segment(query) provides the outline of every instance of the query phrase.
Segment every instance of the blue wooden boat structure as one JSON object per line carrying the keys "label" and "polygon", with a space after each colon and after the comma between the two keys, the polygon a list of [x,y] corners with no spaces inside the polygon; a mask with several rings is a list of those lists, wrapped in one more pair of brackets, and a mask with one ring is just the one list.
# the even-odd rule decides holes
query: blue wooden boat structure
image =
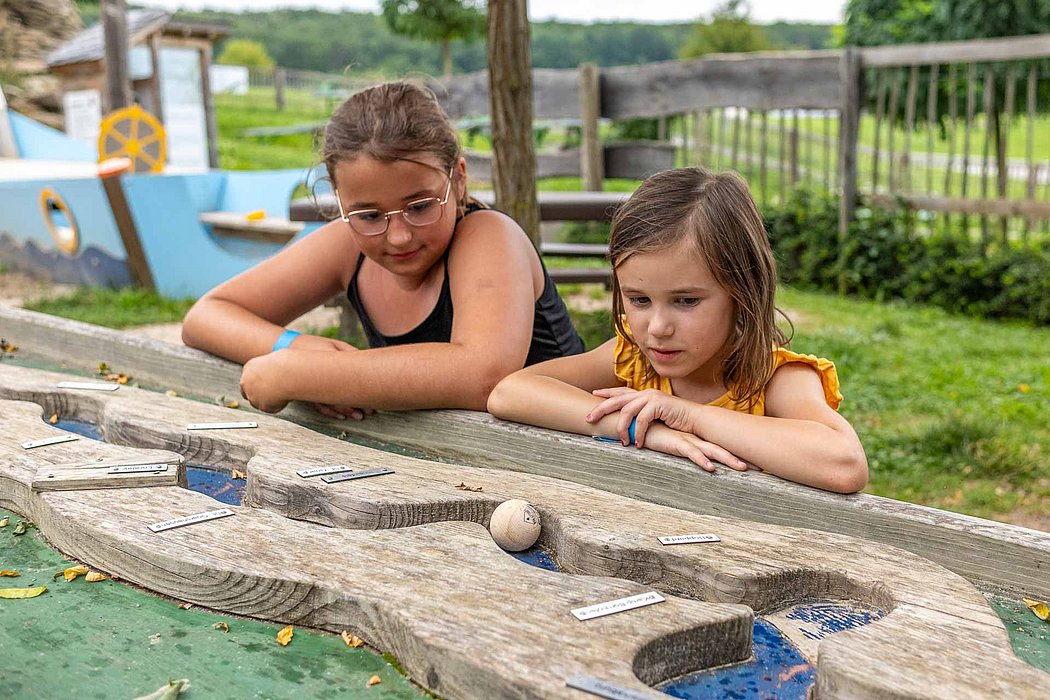
{"label": "blue wooden boat structure", "polygon": [[[111,205],[91,147],[17,113],[6,112],[9,131],[20,158],[0,158],[0,264],[38,274],[62,283],[118,287],[138,282],[127,242],[128,224],[136,235],[153,285],[161,293],[172,297],[199,296],[212,287],[268,257],[289,242],[314,230],[321,223],[287,221],[293,192],[312,176],[308,170],[242,171],[209,170],[186,172],[171,170],[162,174],[129,173],[118,176],[127,207],[126,221]],[[248,221],[246,213],[264,211],[267,215],[260,221]]]}

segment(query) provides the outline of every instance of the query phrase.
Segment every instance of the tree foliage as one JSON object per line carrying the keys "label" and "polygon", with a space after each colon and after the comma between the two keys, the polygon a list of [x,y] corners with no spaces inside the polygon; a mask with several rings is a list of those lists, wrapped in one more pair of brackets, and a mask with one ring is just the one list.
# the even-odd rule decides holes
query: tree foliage
{"label": "tree foliage", "polygon": [[698,23],[688,41],[682,49],[680,54],[682,58],[694,58],[709,54],[746,52],[766,50],[774,48],[761,27],[751,23],[747,6],[742,0],[727,0],[714,9],[709,21]]}
{"label": "tree foliage", "polygon": [[270,57],[262,44],[256,41],[247,39],[233,39],[226,43],[216,62],[220,64],[245,66],[251,68],[272,68],[275,64],[274,60]]}
{"label": "tree foliage", "polygon": [[451,74],[452,68],[450,45],[453,41],[474,39],[485,32],[485,16],[474,0],[383,0],[381,5],[383,18],[394,33],[440,43],[442,50],[445,75]]}

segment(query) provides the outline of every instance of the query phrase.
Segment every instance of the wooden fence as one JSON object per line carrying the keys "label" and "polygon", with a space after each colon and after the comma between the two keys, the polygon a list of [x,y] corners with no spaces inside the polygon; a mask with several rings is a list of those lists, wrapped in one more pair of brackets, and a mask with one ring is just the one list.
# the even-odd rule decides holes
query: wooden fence
{"label": "wooden fence", "polygon": [[[756,53],[601,69],[586,64],[578,70],[537,69],[534,73],[534,116],[538,119],[582,119],[582,144],[578,151],[540,156],[541,172],[555,166],[564,174],[575,159],[586,189],[600,190],[609,150],[600,137],[599,119],[658,118],[676,152],[675,163],[739,170],[750,182],[761,205],[784,200],[797,186],[819,186],[843,194],[840,230],[844,233],[858,201],[924,212],[917,219],[930,223],[958,214],[965,229],[978,214],[981,236],[990,239],[989,217],[999,217],[1001,235],[1027,240],[1029,231],[1039,227],[1045,232],[1050,221],[1050,141],[1045,136],[1050,120],[1038,113],[1037,98],[1049,79],[1050,34],[1000,39],[830,51]],[[431,83],[452,118],[488,113],[488,76],[482,72]],[[619,170],[644,175],[647,168],[629,157]]]}

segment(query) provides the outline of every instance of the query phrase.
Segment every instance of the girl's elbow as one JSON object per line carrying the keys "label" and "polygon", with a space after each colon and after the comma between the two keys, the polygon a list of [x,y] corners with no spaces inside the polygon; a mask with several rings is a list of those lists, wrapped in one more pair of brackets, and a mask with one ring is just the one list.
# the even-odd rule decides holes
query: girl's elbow
{"label": "girl's elbow", "polygon": [[507,418],[510,407],[510,399],[511,391],[508,385],[511,383],[513,375],[510,375],[501,379],[492,389],[488,394],[486,402],[486,408],[489,413],[499,418]]}
{"label": "girl's elbow", "polygon": [[850,494],[861,491],[868,484],[868,463],[863,450],[859,448],[846,456],[835,471],[835,475],[827,488],[837,493]]}

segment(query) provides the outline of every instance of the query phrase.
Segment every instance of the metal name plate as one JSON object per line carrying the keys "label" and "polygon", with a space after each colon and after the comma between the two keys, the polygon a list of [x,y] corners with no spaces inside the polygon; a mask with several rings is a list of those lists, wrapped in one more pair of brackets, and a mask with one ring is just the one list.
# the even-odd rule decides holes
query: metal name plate
{"label": "metal name plate", "polygon": [[78,440],[80,438],[75,435],[63,435],[34,441],[24,442],[20,444],[21,448],[26,450]]}
{"label": "metal name plate", "polygon": [[394,473],[393,470],[386,468],[375,468],[354,472],[344,473],[331,476],[322,476],[320,479],[326,483],[338,483],[344,481]]}
{"label": "metal name plate", "polygon": [[223,429],[238,429],[257,428],[258,424],[253,421],[246,421],[242,422],[229,422],[207,423],[191,423],[186,426],[186,430],[200,430]]}
{"label": "metal name plate", "polygon": [[597,696],[611,700],[652,700],[653,695],[640,692],[589,676],[583,675],[576,675],[566,681],[566,686]]}
{"label": "metal name plate", "polygon": [[95,382],[86,382],[62,381],[57,384],[57,388],[86,390],[109,391],[116,391],[120,386],[119,384]]}
{"label": "metal name plate", "polygon": [[713,534],[698,534],[694,535],[662,536],[657,538],[662,545],[674,545],[681,544],[702,543],[721,542],[720,537]]}
{"label": "metal name plate", "polygon": [[331,466],[309,469],[299,470],[295,471],[297,475],[302,478],[309,478],[329,474],[334,474],[355,471],[350,466]]}
{"label": "metal name plate", "polygon": [[665,600],[660,594],[653,591],[581,608],[570,610],[578,620],[583,621],[599,617],[622,612],[658,603]]}
{"label": "metal name plate", "polygon": [[171,529],[235,515],[232,510],[226,508],[194,514],[153,524],[148,526],[148,529],[155,533]]}
{"label": "metal name plate", "polygon": [[156,463],[154,464],[128,465],[122,466],[115,466],[108,469],[107,474],[122,474],[145,473],[157,473],[167,471],[169,465]]}

